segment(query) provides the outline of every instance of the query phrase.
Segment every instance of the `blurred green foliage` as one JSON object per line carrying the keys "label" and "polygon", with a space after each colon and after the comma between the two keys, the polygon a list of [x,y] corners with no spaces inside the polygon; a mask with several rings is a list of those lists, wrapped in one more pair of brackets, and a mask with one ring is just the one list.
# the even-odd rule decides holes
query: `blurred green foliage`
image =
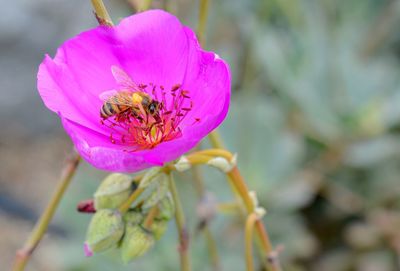
{"label": "blurred green foliage", "polygon": [[[230,63],[233,83],[233,96],[229,117],[220,129],[228,149],[239,154],[239,166],[252,190],[257,191],[260,202],[269,211],[264,219],[274,244],[284,246],[280,258],[286,271],[312,270],[319,271],[342,270],[383,271],[398,270],[400,260],[400,192],[399,180],[400,172],[400,43],[400,1],[351,0],[300,0],[232,0],[227,1],[211,1],[206,48],[215,51]],[[83,240],[89,217],[77,213],[71,208],[78,200],[92,196],[100,176],[91,169],[83,168],[69,193],[58,218],[71,232],[58,252],[66,270],[178,270],[177,233],[171,222],[166,235],[156,243],[154,249],[142,258],[124,267],[114,254],[99,255],[86,259],[77,247]],[[233,215],[218,214],[209,226],[217,238],[222,270],[244,270],[243,221]],[[190,172],[178,176],[179,186],[189,220],[190,232],[194,234],[197,221],[195,195]],[[211,169],[204,169],[207,190],[211,191],[219,202],[228,202],[233,198],[222,175]],[[191,238],[194,270],[211,270],[205,242],[200,233]],[[196,6],[186,4],[185,9],[175,10],[185,23],[195,28]]]}

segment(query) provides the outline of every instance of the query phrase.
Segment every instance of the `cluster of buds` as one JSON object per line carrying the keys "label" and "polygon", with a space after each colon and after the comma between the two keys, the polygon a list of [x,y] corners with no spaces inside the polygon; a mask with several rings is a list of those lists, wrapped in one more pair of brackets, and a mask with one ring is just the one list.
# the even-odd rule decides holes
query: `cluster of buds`
{"label": "cluster of buds", "polygon": [[130,176],[122,174],[112,174],[105,178],[94,194],[93,204],[95,211],[88,228],[84,249],[87,256],[91,256],[95,253],[105,251],[111,249],[120,249],[122,260],[126,263],[146,253],[154,244],[157,240],[161,238],[167,229],[168,221],[173,217],[175,210],[174,203],[170,194],[167,180],[165,174],[161,172],[153,172],[146,182],[147,183],[143,193],[130,207],[127,211],[123,211],[119,207],[126,202],[132,193],[141,186],[134,182]]}

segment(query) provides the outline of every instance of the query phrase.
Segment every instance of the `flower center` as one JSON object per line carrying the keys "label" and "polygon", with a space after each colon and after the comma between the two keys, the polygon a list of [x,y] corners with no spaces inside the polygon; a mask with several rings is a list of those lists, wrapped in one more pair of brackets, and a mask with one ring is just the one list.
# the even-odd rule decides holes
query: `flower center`
{"label": "flower center", "polygon": [[174,85],[170,90],[166,91],[163,86],[157,86],[151,83],[148,85],[140,84],[132,89],[123,86],[104,102],[100,111],[101,123],[110,128],[110,140],[113,144],[117,144],[127,146],[126,151],[135,151],[153,148],[163,142],[175,139],[183,135],[179,126],[193,106],[190,96],[188,96],[188,91],[182,89],[180,85]]}

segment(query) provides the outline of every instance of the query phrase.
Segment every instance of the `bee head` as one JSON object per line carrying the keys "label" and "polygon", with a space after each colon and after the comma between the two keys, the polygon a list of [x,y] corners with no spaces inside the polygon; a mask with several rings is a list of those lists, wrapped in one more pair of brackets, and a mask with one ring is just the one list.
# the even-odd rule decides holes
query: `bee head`
{"label": "bee head", "polygon": [[152,101],[148,106],[148,112],[152,115],[153,115],[157,114],[159,109],[160,103],[157,101]]}

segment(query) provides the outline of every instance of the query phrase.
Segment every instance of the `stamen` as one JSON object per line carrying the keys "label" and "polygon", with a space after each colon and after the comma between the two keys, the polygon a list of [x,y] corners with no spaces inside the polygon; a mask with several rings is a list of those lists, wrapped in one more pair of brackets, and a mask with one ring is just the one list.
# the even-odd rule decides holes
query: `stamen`
{"label": "stamen", "polygon": [[180,87],[182,85],[179,84],[177,84],[173,86],[172,85],[171,92],[173,92],[177,91]]}
{"label": "stamen", "polygon": [[[153,101],[158,102],[158,107],[156,112],[151,114],[147,111],[147,105],[139,104],[131,109],[119,113],[113,116],[100,120],[100,123],[110,129],[110,140],[113,144],[124,145],[127,151],[135,151],[153,148],[159,144],[166,141],[172,140],[181,136],[182,132],[179,126],[182,121],[192,109],[193,105],[189,95],[189,91],[181,89],[181,84],[174,84],[168,92],[163,86],[157,86],[151,82],[148,84],[137,84],[138,88],[152,97]],[[149,93],[146,86],[150,86]],[[197,118],[194,123],[201,120]],[[169,99],[166,98],[169,94]]]}

